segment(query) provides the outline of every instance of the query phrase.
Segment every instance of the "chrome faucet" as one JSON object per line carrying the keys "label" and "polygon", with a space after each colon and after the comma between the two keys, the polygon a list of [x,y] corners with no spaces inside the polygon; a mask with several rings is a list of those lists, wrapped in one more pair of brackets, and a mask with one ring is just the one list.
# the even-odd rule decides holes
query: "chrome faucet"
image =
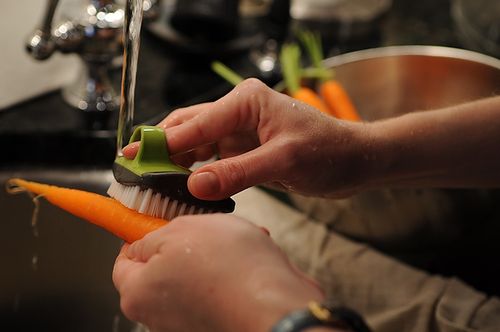
{"label": "chrome faucet", "polygon": [[[83,64],[76,80],[63,88],[62,93],[64,100],[72,106],[84,111],[93,112],[103,112],[112,111],[119,108],[119,96],[115,90],[110,78],[110,74],[122,56],[123,44],[123,32],[125,0],[84,0],[81,12],[74,14],[70,17],[69,13],[61,16],[66,18],[61,22],[54,24],[54,17],[59,0],[47,0],[46,10],[41,24],[27,41],[26,48],[33,58],[40,60],[44,60],[48,58],[57,50],[63,53],[74,53],[78,54]],[[159,8],[159,0],[144,0],[144,18],[151,20],[156,19]]]}

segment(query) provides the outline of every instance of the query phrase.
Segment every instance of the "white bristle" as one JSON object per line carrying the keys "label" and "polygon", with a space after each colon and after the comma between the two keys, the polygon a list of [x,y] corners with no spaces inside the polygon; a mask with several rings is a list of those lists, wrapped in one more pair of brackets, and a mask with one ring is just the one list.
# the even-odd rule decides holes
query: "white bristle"
{"label": "white bristle", "polygon": [[167,195],[166,197],[164,197],[162,201],[161,214],[161,218],[166,218],[167,209],[169,204],[170,199]]}
{"label": "white bristle", "polygon": [[177,208],[178,202],[177,200],[171,200],[171,203],[168,205],[170,205],[167,211],[167,219],[169,220],[173,219],[176,215],[175,214]]}
{"label": "white bristle", "polygon": [[184,215],[185,209],[186,211],[187,204],[185,203],[183,203],[178,210],[177,213],[178,216]]}
{"label": "white bristle", "polygon": [[140,206],[138,210],[140,213],[144,213],[149,210],[149,208],[153,191],[152,189],[148,189],[144,191],[144,197],[142,197]]}
{"label": "white bristle", "polygon": [[161,217],[161,193],[157,193],[155,194],[154,194],[150,204],[150,209],[151,215],[153,215],[155,217]]}
{"label": "white bristle", "polygon": [[188,210],[186,214],[189,215],[190,215],[194,214],[196,207],[192,205],[191,205]]}
{"label": "white bristle", "polygon": [[161,193],[157,193],[152,189],[141,190],[139,186],[129,186],[123,185],[114,180],[113,180],[107,192],[109,196],[119,201],[125,206],[141,213],[164,219],[170,220],[177,216],[209,213],[212,211],[207,211],[202,208],[197,208],[196,206],[177,201],[167,196],[162,196]]}

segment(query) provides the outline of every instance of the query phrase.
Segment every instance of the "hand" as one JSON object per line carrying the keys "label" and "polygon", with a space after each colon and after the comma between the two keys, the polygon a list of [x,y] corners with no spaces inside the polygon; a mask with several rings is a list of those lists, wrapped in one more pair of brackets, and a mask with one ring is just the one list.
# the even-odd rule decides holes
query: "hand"
{"label": "hand", "polygon": [[[221,199],[254,185],[267,183],[279,188],[307,195],[330,197],[342,197],[364,190],[391,187],[428,187],[491,188],[500,186],[500,155],[497,151],[500,138],[500,95],[432,111],[414,112],[390,119],[367,123],[356,123],[341,121],[325,116],[315,109],[270,89],[256,79],[249,79],[238,85],[232,92],[215,102],[190,107],[173,112],[159,125],[165,127],[169,150],[184,162],[206,159],[213,155],[214,146],[222,159],[202,167],[190,176],[188,186],[192,194],[203,199]],[[123,152],[130,158],[137,150],[137,146],[132,146]]]}
{"label": "hand", "polygon": [[[363,124],[340,121],[327,116],[315,109],[285,95],[272,90],[256,79],[249,79],[240,84],[231,92],[215,102],[198,105],[174,111],[159,125],[165,128],[170,153],[177,156],[175,160],[189,166],[194,160],[207,160],[217,151],[221,159],[200,168],[189,177],[188,186],[192,194],[202,199],[221,199],[252,186],[265,183],[283,189],[308,195],[323,196],[344,196],[353,192],[363,179],[363,172],[359,167],[363,158],[362,148],[369,145],[361,143],[361,139],[366,137]],[[137,152],[137,145],[133,145],[124,150],[124,154],[130,158]]]}
{"label": "hand", "polygon": [[169,225],[149,234],[129,246],[125,245],[116,260],[113,275],[113,280],[121,296],[121,306],[125,315],[132,320],[142,322],[153,331],[268,331],[272,325],[291,310],[304,308],[310,300],[322,301],[324,296],[317,284],[307,277],[292,265],[284,254],[262,230],[253,224],[230,215],[215,214],[211,215],[183,216],[173,220]]}

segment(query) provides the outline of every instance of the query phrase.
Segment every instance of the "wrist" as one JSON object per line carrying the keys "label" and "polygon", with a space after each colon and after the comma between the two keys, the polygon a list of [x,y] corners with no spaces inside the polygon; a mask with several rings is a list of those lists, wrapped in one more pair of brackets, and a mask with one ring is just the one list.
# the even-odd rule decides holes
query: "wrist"
{"label": "wrist", "polygon": [[393,154],[393,146],[387,133],[384,121],[379,122],[367,123],[363,129],[364,133],[359,144],[362,147],[360,153],[361,154],[360,159],[362,164],[361,168],[363,172],[362,180],[363,182],[363,189],[377,189],[378,186],[384,184],[393,164],[392,158]]}
{"label": "wrist", "polygon": [[296,332],[309,331],[312,329],[317,332],[321,331],[354,332],[371,332],[369,328],[362,317],[355,311],[349,308],[326,303],[321,304],[312,300],[306,308],[291,312],[284,317],[273,326],[271,332]]}
{"label": "wrist", "polygon": [[366,189],[377,189],[381,187],[398,187],[410,185],[417,178],[417,182],[426,177],[431,178],[433,175],[428,162],[436,155],[428,152],[432,151],[432,147],[428,144],[421,144],[428,139],[422,128],[429,128],[433,126],[432,122],[422,126],[422,120],[410,113],[399,117],[370,123],[367,128],[369,143],[366,153]]}
{"label": "wrist", "polygon": [[279,287],[282,289],[276,289],[276,293],[272,296],[272,300],[268,301],[266,311],[261,322],[260,328],[254,331],[271,331],[272,327],[280,320],[291,312],[305,308],[306,308],[311,301],[322,302],[325,300],[324,293],[317,288],[311,285],[306,285],[303,289],[283,287]]}
{"label": "wrist", "polygon": [[[301,276],[295,276],[292,278],[285,276],[277,277],[274,275],[273,281],[265,280],[258,283],[257,287],[245,287],[249,285],[241,285],[249,290],[242,292],[243,296],[237,296],[235,301],[227,308],[228,312],[224,313],[226,321],[223,331],[259,331],[268,332],[279,320],[292,311],[307,307],[310,301],[324,302],[324,292],[311,282],[307,281]],[[229,312],[238,312],[235,314],[229,314]]]}

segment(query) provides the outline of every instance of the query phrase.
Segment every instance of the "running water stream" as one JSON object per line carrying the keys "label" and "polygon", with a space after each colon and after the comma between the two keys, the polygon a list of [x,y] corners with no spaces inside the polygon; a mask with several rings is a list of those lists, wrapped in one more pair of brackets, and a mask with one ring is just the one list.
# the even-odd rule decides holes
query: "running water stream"
{"label": "running water stream", "polygon": [[140,36],[143,14],[143,0],[127,0],[125,10],[124,25],[123,29],[124,33],[123,46],[124,48],[123,59],[122,80],[121,87],[120,108],[117,132],[117,155],[122,156],[122,149],[127,143],[132,133],[134,113],[134,104],[137,68],[140,45]]}

